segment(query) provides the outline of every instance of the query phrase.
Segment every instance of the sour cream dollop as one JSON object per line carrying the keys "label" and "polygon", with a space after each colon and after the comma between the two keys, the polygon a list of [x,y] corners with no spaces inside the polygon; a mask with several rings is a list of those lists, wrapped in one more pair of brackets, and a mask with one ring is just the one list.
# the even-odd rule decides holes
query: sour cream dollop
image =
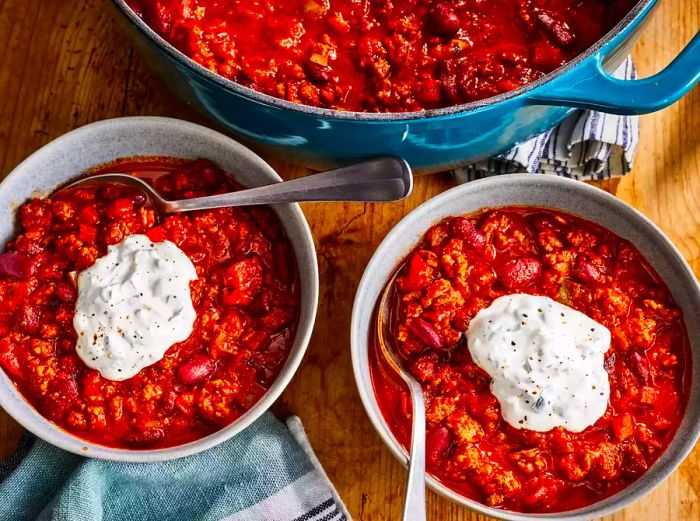
{"label": "sour cream dollop", "polygon": [[144,368],[158,362],[172,345],[188,338],[192,331],[196,315],[191,299],[189,283],[197,278],[195,268],[183,251],[170,241],[153,242],[145,235],[130,235],[118,244],[109,246],[108,253],[79,275],[78,280],[79,293],[73,323],[78,336],[76,351],[86,365],[98,371],[108,380],[121,381],[132,377]]}
{"label": "sour cream dollop", "polygon": [[513,294],[498,298],[488,307],[482,310],[472,319],[467,332],[468,347],[474,361],[492,377],[491,390],[499,402],[503,419],[515,428],[544,432],[559,426],[571,432],[579,432],[592,425],[606,412],[610,391],[608,374],[604,367],[604,354],[610,348],[611,334],[607,328],[582,313],[546,297],[523,294]]}

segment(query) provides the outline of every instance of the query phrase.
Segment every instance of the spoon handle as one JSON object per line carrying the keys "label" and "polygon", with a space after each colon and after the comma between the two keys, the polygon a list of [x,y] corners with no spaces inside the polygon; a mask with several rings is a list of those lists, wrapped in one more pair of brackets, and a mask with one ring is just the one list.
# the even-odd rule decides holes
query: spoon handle
{"label": "spoon handle", "polygon": [[317,201],[394,201],[402,199],[411,193],[412,185],[412,175],[411,168],[405,160],[393,157],[383,157],[292,180],[225,194],[168,202],[167,210],[171,212],[218,208],[223,207]]}
{"label": "spoon handle", "polygon": [[412,379],[407,381],[410,391],[412,403],[412,431],[409,470],[403,513],[403,521],[425,521],[426,517],[425,478],[426,429],[424,397],[420,384]]}

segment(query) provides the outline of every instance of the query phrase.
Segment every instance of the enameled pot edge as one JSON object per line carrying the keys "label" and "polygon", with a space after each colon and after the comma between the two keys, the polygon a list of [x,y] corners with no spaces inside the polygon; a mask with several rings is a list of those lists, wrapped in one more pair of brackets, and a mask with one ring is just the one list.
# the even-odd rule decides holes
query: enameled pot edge
{"label": "enameled pot edge", "polygon": [[[642,0],[626,19],[588,51],[553,73],[521,89],[478,103],[416,114],[374,114],[348,113],[299,105],[258,93],[227,80],[198,65],[168,44],[151,30],[120,0],[111,0],[121,19],[151,63],[178,93],[232,131],[260,149],[286,155],[289,159],[313,166],[346,163],[378,155],[398,155],[408,160],[415,169],[423,172],[444,169],[499,153],[516,143],[549,129],[571,113],[571,108],[550,105],[555,97],[563,104],[577,92],[564,90],[569,87],[579,91],[600,91],[586,86],[612,83],[618,91],[634,82],[612,82],[605,72],[621,61],[658,0]],[[590,63],[585,67],[577,67],[584,62]],[[581,99],[570,104],[581,104]]]}

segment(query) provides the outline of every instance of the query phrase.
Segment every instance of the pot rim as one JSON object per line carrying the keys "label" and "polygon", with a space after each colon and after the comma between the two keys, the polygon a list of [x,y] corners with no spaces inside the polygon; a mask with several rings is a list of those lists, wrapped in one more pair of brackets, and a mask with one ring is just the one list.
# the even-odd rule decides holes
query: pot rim
{"label": "pot rim", "polygon": [[634,22],[641,15],[648,16],[648,8],[656,4],[659,0],[639,0],[628,14],[611,30],[588,49],[564,65],[540,78],[517,89],[488,98],[468,103],[421,111],[405,112],[383,112],[377,113],[349,111],[323,108],[296,103],[259,92],[209,70],[180,51],[157,33],[142,19],[134,11],[124,0],[110,0],[129,23],[133,26],[153,44],[171,58],[183,65],[193,72],[229,91],[264,105],[326,119],[378,122],[401,121],[411,121],[458,115],[467,112],[481,110],[529,93],[571,71],[583,62],[595,55]]}

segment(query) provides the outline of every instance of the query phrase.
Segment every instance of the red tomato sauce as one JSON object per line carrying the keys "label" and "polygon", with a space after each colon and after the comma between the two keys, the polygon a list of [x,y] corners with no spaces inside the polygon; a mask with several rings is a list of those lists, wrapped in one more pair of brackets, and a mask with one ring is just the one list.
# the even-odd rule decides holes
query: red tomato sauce
{"label": "red tomato sauce", "polygon": [[[586,506],[623,489],[645,472],[668,446],[682,419],[690,382],[689,342],[681,313],[666,286],[634,246],[600,226],[550,209],[512,207],[447,219],[433,226],[400,268],[393,288],[390,337],[412,374],[421,382],[426,398],[428,470],[445,485],[465,496],[495,507],[522,512],[558,512]],[[592,426],[577,434],[558,427],[545,433],[513,428],[502,419],[498,402],[490,390],[491,377],[472,361],[464,335],[471,318],[498,297],[512,292],[546,296],[582,312],[611,330],[612,344],[604,359],[611,389],[609,405],[604,415]],[[380,354],[375,339],[370,355],[371,377],[380,408],[392,432],[404,447],[410,446],[411,397]]]}
{"label": "red tomato sauce", "polygon": [[[231,208],[159,216],[140,191],[120,184],[80,187],[25,203],[18,211],[20,234],[7,244],[0,262],[0,364],[26,399],[43,415],[74,435],[106,446],[132,448],[170,447],[195,440],[221,429],[252,407],[268,389],[288,356],[294,337],[300,306],[296,264],[291,246],[276,214],[267,207]],[[180,247],[194,264],[199,278],[189,284],[197,318],[190,338],[171,347],[163,359],[124,382],[109,381],[83,363],[74,350],[77,337],[72,323],[77,295],[76,274],[106,254],[107,246],[136,233],[145,233],[154,241],[170,240]],[[220,168],[208,161],[187,162],[163,159],[155,162],[130,160],[111,165],[103,170],[144,174],[166,198],[175,199],[222,193],[240,189]]]}
{"label": "red tomato sauce", "polygon": [[403,112],[444,107],[483,99],[523,86],[560,67],[599,40],[631,10],[638,0],[435,0],[127,0],[134,10],[160,35],[197,62],[216,73],[257,91],[301,104],[351,111],[382,112]]}

